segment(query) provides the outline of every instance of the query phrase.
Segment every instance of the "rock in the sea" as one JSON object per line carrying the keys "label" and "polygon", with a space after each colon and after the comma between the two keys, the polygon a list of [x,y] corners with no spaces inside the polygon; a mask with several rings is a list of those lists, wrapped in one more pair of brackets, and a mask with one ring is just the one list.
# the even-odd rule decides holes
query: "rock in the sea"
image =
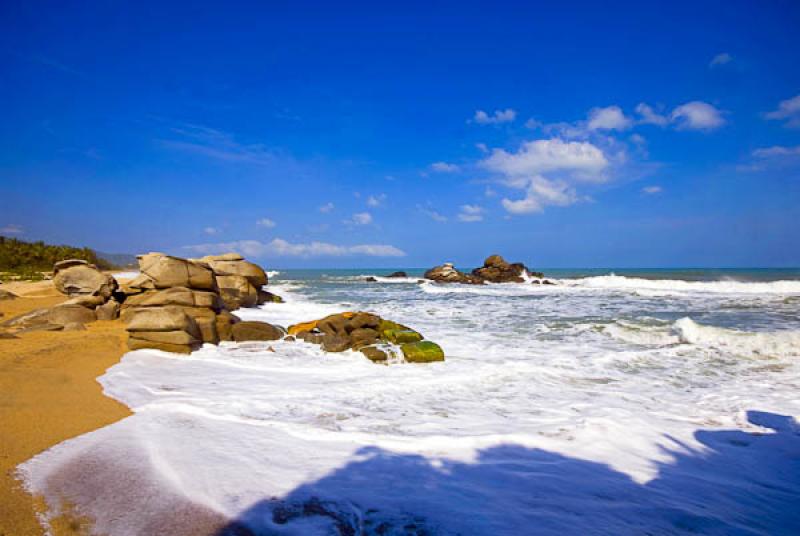
{"label": "rock in the sea", "polygon": [[425,272],[424,277],[427,279],[440,282],[471,284],[482,284],[483,280],[476,276],[458,271],[452,263],[443,263],[445,264],[433,268]]}
{"label": "rock in the sea", "polygon": [[397,271],[392,273],[385,277],[394,278],[404,278],[408,277],[407,273],[403,271]]}
{"label": "rock in the sea", "polygon": [[486,281],[497,283],[503,283],[512,282],[521,283],[532,277],[540,278],[544,276],[537,272],[531,272],[523,263],[508,263],[501,255],[492,255],[485,259],[483,267],[473,270],[472,274]]}
{"label": "rock in the sea", "polygon": [[258,306],[259,296],[258,288],[254,286],[246,277],[238,275],[221,275],[217,277],[217,282],[219,286],[220,295],[229,310],[233,310],[243,307],[248,308]]}
{"label": "rock in the sea", "polygon": [[99,296],[107,300],[117,288],[117,282],[113,277],[98,270],[96,266],[80,259],[72,259],[58,262],[54,266],[54,284],[57,290],[63,294],[73,297],[82,295]]}
{"label": "rock in the sea", "polygon": [[406,361],[413,363],[427,363],[439,361],[444,361],[444,353],[439,345],[430,341],[419,341],[417,342],[402,344],[401,349]]}
{"label": "rock in the sea", "polygon": [[241,321],[238,317],[226,310],[219,312],[215,318],[217,335],[220,341],[233,341],[233,325]]}
{"label": "rock in the sea", "polygon": [[[322,319],[289,326],[288,333],[305,342],[322,345],[324,350],[330,352],[339,352],[351,349],[360,351],[369,359],[375,362],[385,362],[389,359],[386,348],[393,346],[397,348],[409,347],[410,362],[423,362],[443,360],[444,356],[439,345],[414,347],[416,343],[426,342],[420,333],[403,325],[366,312],[347,312],[328,316]],[[438,355],[434,349],[438,347]]]}
{"label": "rock in the sea", "polygon": [[282,297],[271,292],[260,289],[258,291],[258,304],[271,303],[285,303]]}
{"label": "rock in the sea", "polygon": [[377,363],[385,362],[388,360],[388,356],[386,352],[376,346],[366,346],[359,350],[362,354],[370,360]]}
{"label": "rock in the sea", "polygon": [[285,334],[284,330],[277,326],[265,322],[251,321],[242,321],[232,325],[232,332],[233,340],[237,342],[250,341],[269,341],[282,339]]}
{"label": "rock in the sea", "polygon": [[368,276],[365,278],[365,282],[377,282],[378,280],[373,276]]}

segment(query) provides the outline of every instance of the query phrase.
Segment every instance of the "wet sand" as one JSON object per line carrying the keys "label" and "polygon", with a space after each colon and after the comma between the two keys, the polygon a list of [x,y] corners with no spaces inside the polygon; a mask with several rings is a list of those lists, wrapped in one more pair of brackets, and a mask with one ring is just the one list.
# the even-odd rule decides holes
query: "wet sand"
{"label": "wet sand", "polygon": [[[39,535],[44,533],[36,518],[36,511],[42,508],[41,502],[25,492],[14,474],[17,465],[60,442],[117,421],[130,414],[127,407],[103,395],[101,386],[95,379],[119,360],[126,351],[126,334],[122,322],[117,320],[88,323],[86,331],[60,332],[36,332],[19,335],[19,339],[0,339],[0,536],[16,536]],[[52,306],[65,300],[53,287],[50,281],[32,283],[6,283],[0,287],[22,296],[15,300],[0,301],[1,321],[33,309]],[[61,519],[54,523],[55,534],[80,534],[86,531],[87,523],[74,519]]]}

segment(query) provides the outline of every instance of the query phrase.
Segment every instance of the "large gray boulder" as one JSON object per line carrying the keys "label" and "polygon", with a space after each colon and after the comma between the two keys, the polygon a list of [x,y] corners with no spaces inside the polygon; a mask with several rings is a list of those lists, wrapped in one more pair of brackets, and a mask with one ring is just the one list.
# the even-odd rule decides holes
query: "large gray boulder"
{"label": "large gray boulder", "polygon": [[209,266],[205,264],[167,255],[160,253],[149,253],[138,257],[140,271],[144,277],[138,277],[128,285],[134,287],[147,286],[149,280],[155,288],[160,289],[174,287],[185,287],[204,290],[216,290],[216,280],[213,272]]}
{"label": "large gray boulder", "polygon": [[261,267],[251,262],[245,260],[241,255],[234,253],[229,253],[221,255],[202,257],[200,261],[209,265],[217,276],[239,276],[244,277],[257,289],[267,284],[268,280],[266,273]]}
{"label": "large gray boulder", "polygon": [[56,288],[61,293],[72,297],[84,295],[100,296],[107,300],[117,288],[117,281],[110,275],[102,272],[94,265],[78,258],[57,262],[54,266],[54,276],[53,281]]}
{"label": "large gray boulder", "polygon": [[202,342],[203,338],[200,328],[194,318],[186,313],[184,309],[178,306],[165,306],[163,307],[143,307],[130,310],[126,329],[129,333],[128,346],[131,350],[143,349],[147,348],[180,353],[189,353],[198,347]]}

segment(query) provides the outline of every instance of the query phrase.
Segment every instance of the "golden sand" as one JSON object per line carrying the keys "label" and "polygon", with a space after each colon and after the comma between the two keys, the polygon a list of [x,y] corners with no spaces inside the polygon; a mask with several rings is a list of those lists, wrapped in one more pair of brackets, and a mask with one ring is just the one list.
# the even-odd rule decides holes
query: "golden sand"
{"label": "golden sand", "polygon": [[[127,407],[103,395],[101,385],[95,380],[108,368],[117,363],[126,350],[124,325],[119,320],[88,323],[86,331],[58,332],[34,332],[20,335],[18,339],[0,339],[0,536],[23,536],[44,534],[34,514],[42,505],[23,490],[14,476],[16,466],[35,455],[60,442],[117,421],[130,414]],[[21,295],[19,299],[0,302],[1,321],[36,308],[49,307],[65,300],[55,290],[49,280],[44,282],[3,284],[0,288]],[[87,523],[74,519],[57,520],[53,527],[58,534],[79,534],[87,531]]]}

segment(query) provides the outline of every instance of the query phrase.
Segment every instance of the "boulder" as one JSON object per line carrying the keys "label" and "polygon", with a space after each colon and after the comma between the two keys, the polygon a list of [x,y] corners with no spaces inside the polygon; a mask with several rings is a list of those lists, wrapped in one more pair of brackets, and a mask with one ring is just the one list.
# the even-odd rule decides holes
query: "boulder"
{"label": "boulder", "polygon": [[97,319],[95,311],[86,307],[79,305],[59,305],[50,309],[47,317],[50,323],[65,326],[71,323],[79,323],[83,324],[92,322]]}
{"label": "boulder", "polygon": [[199,347],[199,343],[193,344],[175,344],[142,339],[132,336],[128,340],[127,345],[130,350],[149,349],[154,349],[174,353],[190,354],[191,352]]}
{"label": "boulder", "polygon": [[201,340],[201,333],[194,319],[185,312],[182,308],[175,306],[166,306],[164,307],[140,308],[131,310],[131,312],[126,329],[132,333],[139,332],[162,331],[183,331],[191,335],[197,340]]}
{"label": "boulder", "polygon": [[403,330],[393,329],[383,331],[384,338],[393,343],[397,344],[412,343],[420,341],[424,338],[421,334],[413,330],[407,329]]}
{"label": "boulder", "polygon": [[242,307],[253,307],[257,305],[259,300],[259,293],[257,287],[253,286],[246,277],[238,275],[219,275],[217,279],[220,295],[226,307],[230,310],[235,310]]}
{"label": "boulder", "polygon": [[387,277],[392,278],[407,278],[408,276],[406,272],[402,271],[397,271],[388,275]]}
{"label": "boulder", "polygon": [[120,304],[115,300],[111,299],[104,304],[96,308],[95,311],[98,320],[106,320],[104,321],[114,320],[119,317],[120,309]]}
{"label": "boulder", "polygon": [[349,319],[348,326],[349,329],[354,330],[361,328],[378,328],[381,322],[381,318],[376,315],[364,312],[358,312]]}
{"label": "boulder", "polygon": [[385,362],[389,359],[387,353],[383,350],[375,346],[367,346],[360,349],[360,352],[366,357],[372,361],[378,363]]}
{"label": "boulder", "polygon": [[482,284],[483,280],[480,278],[473,275],[461,272],[454,268],[453,263],[445,263],[445,264],[435,267],[425,272],[424,277],[427,279],[439,282],[473,284]]}
{"label": "boulder", "polygon": [[218,276],[239,276],[244,277],[257,289],[267,284],[268,280],[267,276],[264,270],[259,266],[246,260],[240,255],[233,253],[228,253],[223,255],[203,257],[200,261],[206,263],[213,271]]}
{"label": "boulder", "polygon": [[146,292],[136,295],[128,297],[124,304],[124,308],[133,307],[157,307],[171,305],[208,308],[219,312],[225,305],[217,293],[209,291],[201,291],[179,286],[160,290]]}
{"label": "boulder", "polygon": [[117,288],[117,282],[113,277],[98,270],[96,266],[85,261],[76,259],[58,262],[54,266],[54,276],[53,281],[57,290],[63,294],[73,297],[81,295],[93,295],[108,299]]}
{"label": "boulder", "polygon": [[72,322],[65,324],[63,328],[64,331],[85,331],[86,329],[85,325],[79,322]]}
{"label": "boulder", "polygon": [[348,325],[348,319],[342,314],[334,314],[336,315],[331,315],[322,319],[317,322],[317,329],[325,334],[338,335],[347,336],[346,326]]}
{"label": "boulder", "polygon": [[402,344],[400,348],[403,353],[405,360],[412,363],[427,363],[439,361],[444,361],[444,353],[440,346],[430,341],[419,341],[417,342]]}
{"label": "boulder", "polygon": [[344,335],[326,333],[322,336],[321,343],[322,348],[327,352],[343,352],[351,347],[351,342],[349,338]]}
{"label": "boulder", "polygon": [[282,297],[273,293],[260,289],[258,289],[258,304],[260,305],[266,303],[285,303]]}
{"label": "boulder", "polygon": [[107,300],[103,296],[91,295],[79,295],[64,302],[65,305],[78,305],[89,308],[95,308],[103,304]]}
{"label": "boulder", "polygon": [[268,341],[281,339],[285,334],[283,330],[278,327],[265,322],[251,321],[242,321],[232,325],[232,334],[233,338],[236,342],[249,341]]}
{"label": "boulder", "polygon": [[521,263],[508,263],[501,255],[492,255],[485,259],[483,267],[473,270],[472,274],[484,280],[496,283],[505,283],[510,282],[521,283],[532,277],[542,278],[543,274],[529,271],[525,265]]}
{"label": "boulder", "polygon": [[371,276],[369,276],[365,278],[365,282],[376,282],[378,281],[375,277]]}
{"label": "boulder", "polygon": [[357,328],[352,331],[349,336],[350,345],[354,349],[358,349],[375,343],[381,337],[377,330],[369,328]]}
{"label": "boulder", "polygon": [[224,341],[233,341],[233,335],[232,328],[235,323],[240,322],[240,319],[225,309],[216,315],[216,329],[219,340]]}
{"label": "boulder", "polygon": [[13,294],[12,292],[0,289],[0,301],[11,300],[17,299],[17,295]]}
{"label": "boulder", "polygon": [[[155,288],[185,287],[203,290],[217,290],[215,274],[208,265],[198,262],[193,262],[188,260],[159,253],[150,253],[145,255],[138,256],[140,272],[151,280]],[[140,286],[147,283],[143,278],[138,277],[128,286]]]}

